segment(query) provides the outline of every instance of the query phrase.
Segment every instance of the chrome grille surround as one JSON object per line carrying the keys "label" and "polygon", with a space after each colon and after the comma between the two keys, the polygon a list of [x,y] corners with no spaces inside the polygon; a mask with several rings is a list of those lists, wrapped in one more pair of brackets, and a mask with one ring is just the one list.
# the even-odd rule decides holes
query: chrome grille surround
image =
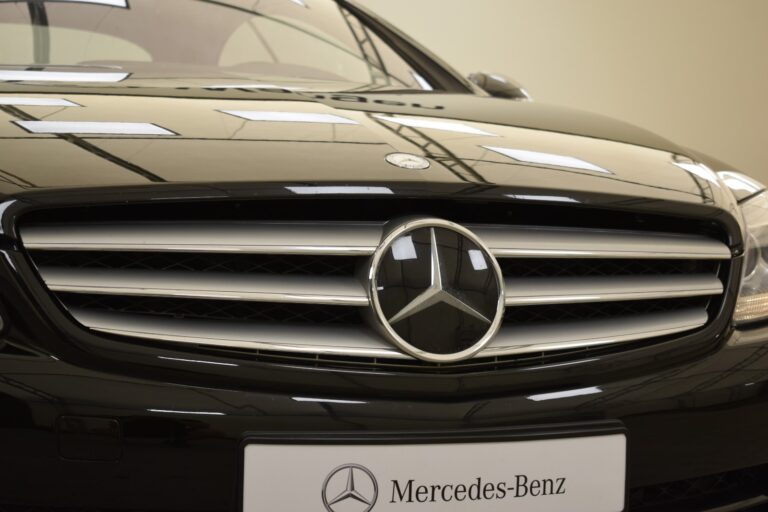
{"label": "chrome grille surround", "polygon": [[[77,322],[93,331],[127,337],[185,344],[308,356],[333,356],[401,361],[412,358],[391,345],[362,319],[370,306],[366,278],[369,261],[384,237],[388,226],[382,222],[234,222],[162,222],[51,223],[22,226],[21,237],[43,280]],[[582,305],[598,311],[606,305],[655,301],[670,306],[655,311],[617,315],[584,315],[556,321],[518,322],[507,319],[493,340],[473,359],[480,360],[616,345],[692,332],[711,322],[711,301],[719,301],[725,286],[719,266],[732,257],[727,245],[705,236],[623,230],[496,225],[465,225],[478,236],[502,264],[506,261],[548,261],[554,268],[575,261],[596,265],[646,262],[648,270],[640,274],[601,275],[597,272],[535,275],[505,274],[507,309],[555,306],[565,309]],[[70,296],[179,300],[199,305],[208,302],[281,304],[288,308],[313,305],[360,310],[360,323],[321,324],[197,318],[189,314],[163,314],[67,304]],[[334,270],[326,275],[296,273],[232,272],[230,267],[183,270],[101,263],[89,264],[85,255],[102,255],[108,260],[113,255],[129,261],[140,255],[161,255],[168,259],[197,255],[208,257],[322,259]],[[341,275],[333,258],[357,258],[357,272]],[[655,264],[668,263],[675,271],[652,272]]]}

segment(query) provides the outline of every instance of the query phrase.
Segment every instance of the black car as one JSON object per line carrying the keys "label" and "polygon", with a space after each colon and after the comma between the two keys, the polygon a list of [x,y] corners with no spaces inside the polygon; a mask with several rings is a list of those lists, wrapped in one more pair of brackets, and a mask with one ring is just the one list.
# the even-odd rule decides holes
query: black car
{"label": "black car", "polygon": [[627,124],[590,114],[536,103],[520,85],[499,75],[478,73],[467,80],[395,28],[349,0],[1,0],[0,5],[0,324],[0,511],[559,511],[743,510],[768,501],[768,197],[762,185],[716,160]]}

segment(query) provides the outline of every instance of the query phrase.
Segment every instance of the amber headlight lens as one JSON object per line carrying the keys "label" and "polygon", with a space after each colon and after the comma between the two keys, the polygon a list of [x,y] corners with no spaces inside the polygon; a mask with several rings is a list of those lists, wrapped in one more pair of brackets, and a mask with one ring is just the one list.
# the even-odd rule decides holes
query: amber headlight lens
{"label": "amber headlight lens", "polygon": [[768,319],[768,192],[763,192],[742,204],[742,210],[747,226],[747,231],[742,285],[736,307],[734,320],[741,324]]}

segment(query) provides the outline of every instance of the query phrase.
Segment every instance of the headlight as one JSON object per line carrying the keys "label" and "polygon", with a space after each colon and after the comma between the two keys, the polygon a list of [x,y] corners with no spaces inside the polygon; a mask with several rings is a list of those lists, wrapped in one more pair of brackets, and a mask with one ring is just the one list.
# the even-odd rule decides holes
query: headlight
{"label": "headlight", "polygon": [[742,286],[737,303],[734,319],[737,323],[745,323],[768,319],[768,192],[763,192],[744,202],[741,206],[747,228]]}

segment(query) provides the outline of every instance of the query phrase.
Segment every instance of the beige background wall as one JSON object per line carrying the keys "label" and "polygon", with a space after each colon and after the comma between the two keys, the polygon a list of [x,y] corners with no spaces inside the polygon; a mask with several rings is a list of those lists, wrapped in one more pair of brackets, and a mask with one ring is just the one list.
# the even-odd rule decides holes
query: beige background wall
{"label": "beige background wall", "polygon": [[768,183],[768,0],[359,0],[412,35],[465,74],[478,70],[502,72],[524,83],[536,100],[575,107],[616,117],[652,130],[683,145],[709,153]]}

